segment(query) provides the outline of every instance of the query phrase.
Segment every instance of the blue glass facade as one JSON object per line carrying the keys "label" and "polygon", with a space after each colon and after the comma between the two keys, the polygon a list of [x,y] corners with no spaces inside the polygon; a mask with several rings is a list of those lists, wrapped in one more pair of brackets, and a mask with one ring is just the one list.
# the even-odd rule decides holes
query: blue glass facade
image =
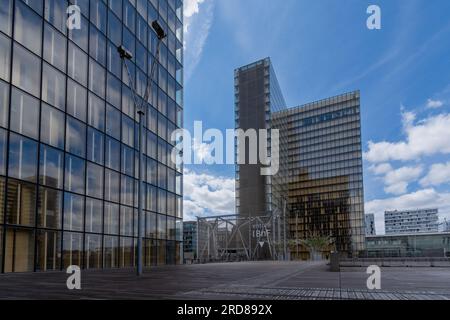
{"label": "blue glass facade", "polygon": [[[144,196],[145,222],[144,261],[146,266],[181,263],[182,241],[182,169],[171,162],[170,155],[175,143],[169,138],[174,130],[183,126],[183,2],[179,0],[3,0],[0,9],[0,272],[56,271],[73,264],[88,269],[134,267],[137,237],[138,118],[134,105],[129,77],[117,51],[117,46],[124,45],[133,53],[133,60],[128,62],[139,99],[143,99],[156,53],[157,37],[150,25],[157,19],[169,36],[162,42],[151,94],[147,102],[144,136]],[[67,25],[67,8],[76,4],[81,10],[80,29],[68,30]]]}

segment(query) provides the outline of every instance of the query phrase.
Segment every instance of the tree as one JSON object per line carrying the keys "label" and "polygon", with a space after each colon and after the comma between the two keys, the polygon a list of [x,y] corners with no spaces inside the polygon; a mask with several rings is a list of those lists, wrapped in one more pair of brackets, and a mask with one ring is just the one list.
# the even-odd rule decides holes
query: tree
{"label": "tree", "polygon": [[334,243],[330,236],[314,236],[314,237],[310,237],[306,239],[300,239],[291,241],[291,244],[299,245],[299,244],[304,246],[309,249],[311,260],[314,260],[312,261],[320,260],[322,259],[321,252],[329,250],[330,246]]}

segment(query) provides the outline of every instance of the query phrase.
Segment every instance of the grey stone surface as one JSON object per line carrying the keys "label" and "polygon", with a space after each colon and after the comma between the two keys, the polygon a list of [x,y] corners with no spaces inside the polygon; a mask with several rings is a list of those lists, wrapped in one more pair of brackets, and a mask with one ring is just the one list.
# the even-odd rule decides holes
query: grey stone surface
{"label": "grey stone surface", "polygon": [[450,268],[382,268],[382,291],[368,291],[366,287],[367,275],[364,268],[342,268],[340,272],[330,272],[329,267],[322,262],[309,263],[295,262],[251,262],[247,263],[232,263],[159,267],[146,270],[144,275],[138,278],[132,270],[82,271],[82,289],[78,291],[69,291],[66,286],[67,274],[62,272],[26,274],[0,274],[0,299],[211,299],[227,300],[232,299],[244,300],[249,299],[290,300],[315,299],[415,299],[450,299]]}

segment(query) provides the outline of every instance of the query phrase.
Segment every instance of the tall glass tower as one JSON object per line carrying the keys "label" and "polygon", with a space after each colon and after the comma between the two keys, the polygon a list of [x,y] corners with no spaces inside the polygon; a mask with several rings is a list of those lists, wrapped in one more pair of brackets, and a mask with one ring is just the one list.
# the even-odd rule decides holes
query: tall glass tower
{"label": "tall glass tower", "polygon": [[[244,130],[255,129],[276,129],[280,130],[279,149],[279,172],[272,176],[262,176],[260,172],[262,164],[250,164],[247,157],[245,164],[236,165],[236,211],[243,218],[272,215],[276,221],[281,221],[285,232],[272,227],[271,234],[284,234],[288,239],[281,242],[290,252],[291,259],[309,259],[313,253],[304,240],[308,240],[312,243],[325,240],[330,243],[319,254],[327,255],[332,251],[337,251],[343,255],[354,256],[364,249],[365,238],[364,229],[364,210],[360,110],[360,91],[353,92],[292,108],[287,108],[270,60],[267,58],[235,70],[235,110],[236,128]],[[274,146],[275,138],[268,141],[269,148]],[[280,215],[287,218],[280,220]]]}
{"label": "tall glass tower", "polygon": [[[0,8],[0,271],[5,273],[59,270],[73,264],[88,269],[131,267],[135,265],[137,236],[138,118],[133,101],[130,80],[136,85],[139,99],[143,99],[156,53],[157,36],[150,26],[157,19],[168,35],[162,45],[150,97],[147,102],[144,141],[145,167],[145,222],[144,261],[146,266],[181,263],[182,246],[182,169],[170,161],[174,142],[170,140],[171,132],[183,126],[183,2],[177,0],[2,0]],[[129,63],[133,80],[129,78],[116,49],[123,44],[134,56]],[[80,28],[69,30],[65,21],[74,12],[72,4],[80,9]]]}

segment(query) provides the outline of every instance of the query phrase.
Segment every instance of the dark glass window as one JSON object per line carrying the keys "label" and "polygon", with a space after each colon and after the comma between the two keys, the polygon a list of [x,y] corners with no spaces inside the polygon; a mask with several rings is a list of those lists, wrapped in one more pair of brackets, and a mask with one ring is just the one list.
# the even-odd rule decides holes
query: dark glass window
{"label": "dark glass window", "polygon": [[131,147],[134,147],[134,135],[135,131],[134,122],[131,118],[124,116],[122,118],[122,142]]}
{"label": "dark glass window", "polygon": [[0,31],[1,31],[8,35],[11,35],[12,27],[11,29],[12,17],[12,8],[13,0],[3,0],[1,5],[0,8]]}
{"label": "dark glass window", "polygon": [[55,271],[60,269],[60,262],[61,232],[51,231],[38,230],[37,235],[37,246],[36,269],[38,271]]}
{"label": "dark glass window", "polygon": [[86,150],[86,126],[82,123],[70,117],[67,117],[66,140],[66,151],[70,152],[76,155],[81,157],[85,157]]}
{"label": "dark glass window", "polygon": [[108,105],[107,107],[106,116],[106,133],[116,139],[120,140],[120,134],[121,130],[120,126],[121,122],[121,112],[116,109],[115,108]]}
{"label": "dark glass window", "polygon": [[9,176],[19,179],[34,182],[36,182],[37,168],[37,143],[31,140],[15,134],[10,133],[10,137],[9,160]]}
{"label": "dark glass window", "polygon": [[86,189],[87,195],[92,197],[99,198],[103,198],[103,167],[90,163],[88,163],[87,166],[87,180],[86,178],[87,184]]}
{"label": "dark glass window", "polygon": [[5,255],[4,268],[4,272],[8,273],[13,272],[32,272],[34,268],[35,234],[33,230],[17,228],[6,228],[6,238],[5,245],[10,253]]}
{"label": "dark glass window", "polygon": [[67,154],[65,162],[65,190],[81,194],[84,194],[85,182],[85,161],[81,159]]}
{"label": "dark glass window", "polygon": [[87,158],[91,161],[101,165],[103,164],[104,152],[104,135],[100,132],[96,130],[89,127],[88,130],[88,143]]}
{"label": "dark glass window", "polygon": [[[6,173],[6,161],[7,143],[7,134],[6,130],[2,129],[0,129],[0,175],[5,175]],[[2,201],[0,201],[0,206],[2,205]],[[2,212],[2,208],[0,208],[0,212]],[[2,220],[0,215],[0,223]],[[4,190],[0,190],[1,193]]]}
{"label": "dark glass window", "polygon": [[156,186],[157,184],[157,161],[149,158],[147,158],[147,174],[146,179],[147,177],[147,182],[151,184]]}
{"label": "dark glass window", "polygon": [[66,27],[67,13],[66,15],[67,5],[67,1],[63,0],[64,1],[58,0],[45,0],[45,9],[44,11],[45,19],[61,32],[65,34],[67,29]]}
{"label": "dark glass window", "polygon": [[75,43],[82,49],[86,52],[88,51],[88,47],[89,29],[87,26],[89,25],[89,21],[81,15],[81,26],[86,26],[79,29],[77,29],[69,30],[69,38]]}
{"label": "dark glass window", "polygon": [[108,19],[108,37],[116,46],[120,46],[122,43],[122,32],[121,23],[119,19],[113,14],[112,15],[112,11],[109,11]]}
{"label": "dark glass window", "polygon": [[134,185],[134,179],[131,178],[124,175],[122,175],[121,178],[121,203],[126,205],[131,206],[133,205]]}
{"label": "dark glass window", "polygon": [[122,69],[122,62],[120,56],[117,51],[117,47],[113,44],[110,42],[108,42],[107,55],[108,62],[107,64],[107,68],[109,72],[110,72],[120,79],[123,77],[121,77]]}
{"label": "dark glass window", "polygon": [[104,228],[105,226],[104,233],[107,234],[118,235],[119,233],[119,205],[110,203],[105,203],[105,207]]}
{"label": "dark glass window", "polygon": [[16,1],[15,18],[14,39],[23,45],[36,54],[40,56],[41,55],[42,41],[42,27],[43,23],[42,18],[31,9],[27,5],[20,1]]}
{"label": "dark glass window", "polygon": [[105,235],[103,244],[104,250],[103,249],[104,255],[104,268],[117,268],[119,264],[118,265],[119,255],[119,244],[118,237],[106,236]]}
{"label": "dark glass window", "polygon": [[129,117],[134,118],[135,113],[134,106],[134,101],[132,91],[128,86],[123,85],[122,88],[122,112],[129,116]]}
{"label": "dark glass window", "polygon": [[11,129],[19,133],[30,137],[36,139],[38,138],[39,112],[39,101],[33,97],[17,89],[13,89],[11,99]]}
{"label": "dark glass window", "polygon": [[58,32],[52,27],[49,24],[45,23],[44,30],[44,52],[43,56],[46,61],[54,66],[63,72],[66,70],[67,42],[66,38]]}
{"label": "dark glass window", "polygon": [[120,222],[121,230],[120,234],[123,236],[133,236],[133,217],[134,217],[133,213],[133,209],[129,207],[122,206],[121,209],[121,213]]}
{"label": "dark glass window", "polygon": [[135,162],[134,155],[134,150],[123,145],[122,146],[122,173],[132,176],[134,175],[134,160]]}
{"label": "dark glass window", "polygon": [[89,89],[95,93],[102,98],[105,98],[106,88],[105,81],[106,83],[105,74],[105,69],[103,68],[93,60],[90,60],[89,65]]}
{"label": "dark glass window", "polygon": [[103,1],[99,0],[91,0],[90,3],[90,17],[92,23],[100,30],[106,35],[107,8]]}
{"label": "dark glass window", "polygon": [[3,80],[9,81],[10,76],[11,46],[11,40],[0,33],[0,79],[5,79]]}
{"label": "dark glass window", "polygon": [[103,205],[102,201],[89,198],[86,198],[86,232],[95,233],[101,233],[103,224]]}
{"label": "dark glass window", "polygon": [[14,51],[13,72],[12,83],[16,86],[34,95],[35,96],[39,96],[40,91],[41,75],[41,64],[39,58],[35,56],[19,45],[14,43]]}
{"label": "dark glass window", "polygon": [[156,214],[152,212],[147,212],[146,215],[146,237],[156,239],[157,237],[157,223]]}
{"label": "dark glass window", "polygon": [[120,170],[120,142],[117,141],[113,139],[107,137],[105,146],[106,150],[105,155],[105,166],[111,169],[118,171]]}
{"label": "dark glass window", "polygon": [[62,189],[63,185],[63,166],[64,156],[62,152],[50,147],[41,144],[40,157],[40,171],[39,182],[43,185],[55,188]]}
{"label": "dark glass window", "polygon": [[133,242],[133,238],[127,238],[121,237],[120,240],[120,256],[119,267],[124,268],[129,267],[133,267],[135,263],[135,259],[134,254],[136,250]]}
{"label": "dark glass window", "polygon": [[134,33],[135,31],[135,26],[136,12],[134,7],[128,0],[124,0],[123,17],[123,21],[126,26]]}
{"label": "dark glass window", "polygon": [[62,193],[63,192],[47,188],[39,188],[38,209],[38,226],[43,228],[58,229],[62,229],[62,202],[63,200]]}
{"label": "dark glass window", "polygon": [[68,81],[67,100],[67,113],[80,120],[84,122],[86,121],[87,113],[87,90],[83,87],[75,82],[69,79]]}
{"label": "dark glass window", "polygon": [[146,204],[146,209],[150,211],[156,212],[157,210],[157,188],[153,186],[149,185],[147,185]]}
{"label": "dark glass window", "polygon": [[89,100],[88,121],[89,125],[90,125],[101,131],[104,131],[105,121],[105,103],[104,101],[93,94],[89,93]]}
{"label": "dark glass window", "polygon": [[64,268],[74,265],[82,266],[83,248],[83,234],[75,233],[71,233],[65,232],[63,238],[63,253],[62,251]]}
{"label": "dark glass window", "polygon": [[102,238],[100,235],[86,234],[85,239],[85,269],[96,269],[101,268],[102,264]]}
{"label": "dark glass window", "polygon": [[105,172],[105,200],[114,202],[118,203],[120,200],[120,174],[114,171],[106,169]]}
{"label": "dark glass window", "polygon": [[107,101],[112,105],[119,109],[120,109],[121,99],[121,84],[120,80],[119,80],[110,73],[108,73],[107,76]]}
{"label": "dark glass window", "polygon": [[65,117],[64,113],[60,111],[45,104],[42,104],[41,113],[41,141],[52,146],[62,149],[64,149],[64,135],[65,121]]}
{"label": "dark glass window", "polygon": [[166,239],[167,235],[167,219],[165,215],[159,215],[158,213],[157,218],[157,238],[160,239]]}
{"label": "dark glass window", "polygon": [[86,53],[85,53],[75,45],[71,42],[69,42],[68,65],[68,75],[73,79],[85,86],[87,86],[88,72],[87,74],[88,68],[88,57]]}
{"label": "dark glass window", "polygon": [[106,37],[97,29],[92,25],[91,24],[90,35],[90,56],[103,66],[106,66]]}
{"label": "dark glass window", "polygon": [[84,221],[84,197],[68,193],[64,193],[64,230],[79,231],[83,231]]}
{"label": "dark glass window", "polygon": [[155,159],[157,158],[157,136],[154,134],[150,132],[147,132],[147,155],[152,158]]}
{"label": "dark glass window", "polygon": [[36,186],[32,184],[24,182],[20,182],[15,180],[8,180],[7,199],[6,223],[10,224],[28,226],[34,226],[35,224],[36,193]]}
{"label": "dark glass window", "polygon": [[66,86],[65,75],[57,70],[46,63],[45,62],[43,68],[42,91],[42,100],[60,109],[65,110],[65,96]]}
{"label": "dark glass window", "polygon": [[107,1],[109,2],[109,7],[119,18],[120,20],[122,17],[122,0],[115,0],[111,1]]}

